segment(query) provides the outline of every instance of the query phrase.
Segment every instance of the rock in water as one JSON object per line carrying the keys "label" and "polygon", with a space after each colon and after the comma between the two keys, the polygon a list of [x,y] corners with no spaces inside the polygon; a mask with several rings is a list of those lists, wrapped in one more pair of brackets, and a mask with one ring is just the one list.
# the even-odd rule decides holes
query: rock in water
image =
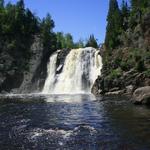
{"label": "rock in water", "polygon": [[150,86],[147,86],[143,87],[136,89],[134,93],[133,94],[133,103],[136,104],[145,104],[150,105]]}

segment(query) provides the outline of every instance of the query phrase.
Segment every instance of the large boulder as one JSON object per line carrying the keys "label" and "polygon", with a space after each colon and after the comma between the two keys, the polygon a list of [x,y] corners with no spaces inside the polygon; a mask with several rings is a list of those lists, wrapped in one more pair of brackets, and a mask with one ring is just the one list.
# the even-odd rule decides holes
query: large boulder
{"label": "large boulder", "polygon": [[144,86],[146,87],[142,87],[135,90],[133,94],[133,102],[136,104],[147,104],[148,105],[149,104],[150,106],[150,86]]}

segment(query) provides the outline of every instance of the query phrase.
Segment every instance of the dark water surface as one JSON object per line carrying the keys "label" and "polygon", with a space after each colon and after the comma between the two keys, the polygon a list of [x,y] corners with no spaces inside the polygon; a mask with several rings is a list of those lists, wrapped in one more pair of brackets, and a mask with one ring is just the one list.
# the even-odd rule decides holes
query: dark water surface
{"label": "dark water surface", "polygon": [[117,97],[105,97],[100,100],[96,100],[93,96],[87,95],[52,95],[47,97],[47,102],[43,103],[22,103],[4,103],[4,102],[0,104],[0,150],[69,150],[150,150],[150,108],[143,106],[136,106],[130,103],[127,98]]}

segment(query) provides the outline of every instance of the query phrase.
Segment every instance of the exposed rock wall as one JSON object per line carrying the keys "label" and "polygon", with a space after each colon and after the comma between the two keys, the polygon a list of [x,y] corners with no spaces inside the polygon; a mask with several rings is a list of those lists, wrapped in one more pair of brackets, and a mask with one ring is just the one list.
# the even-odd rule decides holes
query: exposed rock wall
{"label": "exposed rock wall", "polygon": [[64,49],[56,51],[58,52],[57,59],[56,67],[57,69],[56,73],[58,74],[61,73],[62,70],[64,65],[66,56],[67,56],[70,51],[70,49]]}
{"label": "exposed rock wall", "polygon": [[40,79],[41,81],[40,77],[37,81],[34,82],[33,80],[34,76],[39,76],[37,75],[36,75],[36,71],[39,66],[42,62],[41,63],[42,59],[43,47],[40,37],[36,37],[34,41],[34,42],[31,47],[32,55],[32,56],[29,63],[29,71],[24,72],[23,75],[23,80],[20,87],[17,89],[12,91],[14,92],[21,93],[25,93],[36,92],[40,91]]}
{"label": "exposed rock wall", "polygon": [[[21,72],[14,70],[14,69],[9,72],[3,73],[4,72],[0,72],[0,93],[7,93],[5,92],[12,93],[23,93],[40,92],[43,87],[45,80],[47,76],[47,65],[51,51],[46,51],[44,50],[42,42],[40,36],[35,36],[35,37],[31,46],[30,49],[32,55],[29,62],[29,69],[26,71],[19,71]],[[8,63],[4,66],[9,66],[10,63],[10,66],[12,62],[10,56],[7,54],[2,56],[7,60],[6,63]],[[2,65],[1,63],[0,65]]]}

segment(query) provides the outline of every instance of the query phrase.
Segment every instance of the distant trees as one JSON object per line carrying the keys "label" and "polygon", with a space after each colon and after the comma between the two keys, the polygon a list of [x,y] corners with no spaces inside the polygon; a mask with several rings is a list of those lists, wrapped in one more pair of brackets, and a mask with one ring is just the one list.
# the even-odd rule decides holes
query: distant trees
{"label": "distant trees", "polygon": [[58,32],[56,33],[57,45],[57,49],[69,48],[73,48],[74,46],[73,38],[71,34],[69,33],[65,34],[62,32]]}
{"label": "distant trees", "polygon": [[107,23],[105,41],[105,45],[108,50],[110,50],[107,52],[111,53],[111,50],[117,48],[119,45],[120,47],[122,43],[120,39],[120,35],[121,35],[129,28],[133,29],[138,23],[140,23],[142,18],[141,17],[145,12],[149,12],[150,8],[150,1],[148,0],[130,0],[131,6],[130,10],[127,1],[128,0],[122,0],[122,3],[120,8],[119,8],[117,0],[110,0],[109,3],[109,9],[107,17]]}
{"label": "distant trees", "polygon": [[57,43],[57,49],[62,49],[66,48],[70,49],[74,48],[78,48],[91,47],[98,48],[97,40],[95,39],[94,35],[90,35],[89,39],[88,39],[85,44],[84,40],[80,39],[78,40],[80,41],[75,42],[74,43],[73,38],[71,34],[69,33],[65,34],[62,32],[58,32],[56,33]]}
{"label": "distant trees", "polygon": [[98,48],[97,40],[95,38],[93,34],[91,36],[90,34],[89,40],[88,38],[87,42],[85,46],[87,47],[91,47]]}
{"label": "distant trees", "polygon": [[57,49],[62,49],[66,48],[70,49],[75,48],[81,48],[85,47],[84,43],[85,42],[81,39],[80,38],[78,42],[74,42],[73,37],[70,33],[65,34],[62,32],[58,32],[56,33],[57,43]]}
{"label": "distant trees", "polygon": [[84,48],[85,47],[84,40],[83,39],[79,39],[79,41],[74,44],[74,47],[77,48]]}
{"label": "distant trees", "polygon": [[57,44],[56,46],[58,50],[59,49],[65,48],[65,41],[64,34],[61,32],[57,32],[56,34]]}
{"label": "distant trees", "polygon": [[69,33],[65,35],[66,48],[73,48],[74,46],[73,38],[71,34]]}

